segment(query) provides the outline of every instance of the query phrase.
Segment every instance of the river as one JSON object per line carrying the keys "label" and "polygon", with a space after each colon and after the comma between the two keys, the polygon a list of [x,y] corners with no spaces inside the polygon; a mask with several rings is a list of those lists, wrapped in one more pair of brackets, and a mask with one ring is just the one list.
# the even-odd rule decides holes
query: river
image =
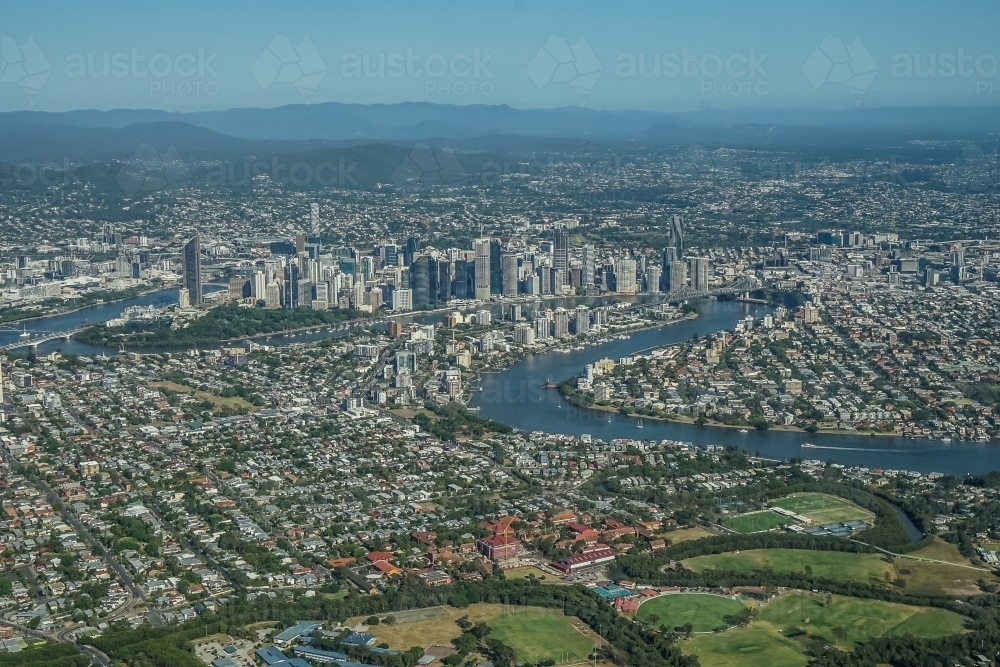
{"label": "river", "polygon": [[[949,444],[927,440],[914,440],[892,437],[749,430],[745,435],[736,429],[697,426],[645,419],[641,429],[635,419],[609,413],[576,408],[562,399],[557,390],[540,389],[549,380],[557,382],[581,372],[584,365],[605,357],[617,360],[641,350],[688,340],[695,334],[701,335],[734,328],[736,321],[750,314],[759,316],[768,310],[766,306],[727,301],[699,300],[700,318],[631,334],[630,338],[570,352],[532,355],[500,373],[484,375],[481,381],[483,392],[476,392],[470,406],[480,408],[480,414],[523,430],[580,435],[586,433],[606,441],[616,438],[687,441],[697,445],[718,444],[737,447],[770,458],[785,460],[794,457],[835,460],[840,463],[878,468],[939,472],[961,476],[1000,468],[996,444],[954,441]],[[75,312],[25,322],[28,331],[33,333],[71,330],[86,322],[97,323],[119,316],[126,307],[136,305],[166,306],[177,302],[177,290],[171,288],[120,301],[87,307]],[[582,302],[592,306],[611,301],[606,298],[580,297],[521,302],[525,311],[538,306],[571,308]],[[59,350],[64,353],[91,354],[109,351],[72,341],[55,340],[40,346],[39,351]],[[290,336],[273,336],[265,341],[272,345],[310,341],[346,333],[321,330]],[[429,324],[442,321],[444,314],[416,312],[395,319]],[[0,329],[0,345],[18,341],[18,331]],[[499,315],[501,304],[461,308],[467,311],[487,308]],[[656,300],[654,295],[644,295],[631,299],[637,302]],[[814,443],[816,448],[801,448],[804,442]]]}
{"label": "river", "polygon": [[[636,419],[600,411],[577,408],[564,400],[557,390],[541,389],[547,381],[559,382],[582,371],[584,365],[608,356],[615,360],[644,349],[689,340],[693,334],[701,335],[732,328],[738,320],[749,314],[760,316],[767,307],[735,302],[703,300],[697,303],[702,313],[699,318],[659,328],[633,333],[630,338],[567,353],[553,353],[529,356],[503,372],[483,375],[480,384],[483,390],[474,394],[470,407],[478,407],[480,416],[497,420],[521,430],[573,435],[589,434],[606,441],[618,438],[659,441],[665,439],[689,442],[700,446],[715,444],[738,447],[750,453],[781,460],[799,457],[806,459],[834,460],[840,464],[958,475],[981,474],[1000,467],[1000,451],[995,443],[953,441],[949,444],[925,439],[905,439],[901,437],[749,430],[741,434],[738,429],[694,425],[643,419],[641,429]],[[816,448],[803,448],[802,443],[813,443]]]}

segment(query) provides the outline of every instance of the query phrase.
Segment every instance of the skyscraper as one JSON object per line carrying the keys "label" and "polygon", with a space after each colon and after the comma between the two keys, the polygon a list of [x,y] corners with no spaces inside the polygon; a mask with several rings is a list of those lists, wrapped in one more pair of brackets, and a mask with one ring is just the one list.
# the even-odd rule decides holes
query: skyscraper
{"label": "skyscraper", "polygon": [[649,266],[646,270],[646,290],[650,293],[656,293],[660,292],[661,280],[661,271],[660,267],[654,266]]}
{"label": "skyscraper", "polygon": [[702,293],[709,290],[709,262],[708,258],[700,257],[695,257],[690,259],[691,273],[691,288]]}
{"label": "skyscraper", "polygon": [[569,312],[563,308],[560,307],[555,310],[554,315],[554,334],[556,338],[564,337],[569,335]]}
{"label": "skyscraper", "polygon": [[182,261],[183,259],[183,286],[188,290],[192,304],[198,304],[202,303],[202,289],[201,266],[200,243],[199,235],[196,234],[184,247]]}
{"label": "skyscraper", "polygon": [[660,291],[670,291],[669,283],[670,269],[671,264],[678,259],[676,248],[670,246],[663,248],[661,268],[661,278]]}
{"label": "skyscraper", "polygon": [[618,266],[616,274],[617,280],[617,291],[620,293],[636,293],[636,262],[630,258],[621,258],[618,262]]}
{"label": "skyscraper", "polygon": [[491,245],[489,239],[477,239],[475,242],[475,285],[474,298],[480,300],[486,301],[490,299],[490,290],[491,286],[490,271],[490,263]]}
{"label": "skyscraper", "polygon": [[410,272],[410,284],[413,290],[412,299],[413,305],[419,307],[432,303],[432,298],[436,298],[436,293],[432,296],[431,292],[430,259],[425,256],[417,258],[413,261]]}
{"label": "skyscraper", "polygon": [[503,290],[502,263],[502,255],[501,242],[498,240],[490,240],[490,290],[491,294],[501,294]]}
{"label": "skyscraper", "polygon": [[287,309],[298,308],[301,304],[299,297],[300,291],[301,274],[297,263],[292,262],[285,266],[284,272],[283,295],[283,307]]}
{"label": "skyscraper", "polygon": [[[564,278],[568,275],[569,267],[569,231],[564,227],[559,227],[554,230],[553,261],[553,268],[558,271],[561,270]],[[561,284],[554,289],[558,292],[561,288]]]}
{"label": "skyscraper", "polygon": [[317,237],[319,234],[320,216],[318,203],[312,203],[310,206],[310,234]]}
{"label": "skyscraper", "polygon": [[252,276],[251,281],[251,296],[256,299],[260,300],[265,298],[266,280],[265,274],[261,271],[255,271]]}
{"label": "skyscraper", "polygon": [[505,253],[502,258],[502,294],[505,296],[516,296],[518,292],[518,265],[517,256],[511,253]]}
{"label": "skyscraper", "polygon": [[595,284],[594,278],[596,258],[595,248],[592,244],[588,244],[583,247],[582,258],[581,283],[585,286]]}
{"label": "skyscraper", "polygon": [[670,263],[666,279],[667,291],[674,292],[679,290],[686,286],[687,280],[687,263],[680,260],[676,260]]}
{"label": "skyscraper", "polygon": [[669,240],[668,245],[674,249],[676,254],[676,259],[681,259],[683,256],[683,239],[682,232],[683,218],[679,215],[672,215],[668,218],[669,230]]}

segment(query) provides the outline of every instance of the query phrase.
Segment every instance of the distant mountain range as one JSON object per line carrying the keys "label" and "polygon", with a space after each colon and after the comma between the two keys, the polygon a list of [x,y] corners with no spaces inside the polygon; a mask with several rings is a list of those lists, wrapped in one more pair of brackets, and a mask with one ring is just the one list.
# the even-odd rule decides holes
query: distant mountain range
{"label": "distant mountain range", "polygon": [[442,105],[415,103],[365,105],[323,103],[188,113],[146,110],[43,112],[24,111],[0,113],[0,162],[47,161],[93,163],[128,159],[142,143],[164,150],[171,144],[184,158],[229,160],[251,155],[292,154],[382,142],[411,147],[418,141],[440,148],[446,144],[457,150],[516,154],[573,148],[590,142],[599,144],[688,145],[693,142],[709,145],[773,148],[904,145],[915,140],[995,141],[1000,132],[1000,108],[860,108],[841,111],[745,108],[668,114],[642,111],[599,111],[576,106],[548,109],[517,109],[504,105]]}

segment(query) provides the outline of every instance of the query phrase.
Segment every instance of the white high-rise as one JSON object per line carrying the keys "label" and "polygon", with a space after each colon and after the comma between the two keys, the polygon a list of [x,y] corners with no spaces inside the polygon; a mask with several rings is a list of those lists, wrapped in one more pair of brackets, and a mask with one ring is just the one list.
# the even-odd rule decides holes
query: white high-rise
{"label": "white high-rise", "polygon": [[618,268],[616,276],[617,282],[617,292],[621,293],[634,294],[636,291],[636,262],[630,258],[621,258],[618,262]]}
{"label": "white high-rise", "polygon": [[490,239],[476,239],[475,244],[474,276],[475,282],[474,298],[478,300],[488,301],[490,298],[490,289],[491,285],[490,276]]}

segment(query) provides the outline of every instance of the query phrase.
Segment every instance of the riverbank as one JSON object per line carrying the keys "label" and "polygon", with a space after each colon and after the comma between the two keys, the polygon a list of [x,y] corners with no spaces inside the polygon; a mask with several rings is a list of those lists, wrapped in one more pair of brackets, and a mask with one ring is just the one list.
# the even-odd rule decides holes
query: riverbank
{"label": "riverbank", "polygon": [[625,418],[643,419],[694,426],[701,426],[726,429],[733,429],[739,431],[770,431],[805,434],[892,437],[900,434],[850,430],[844,429],[821,429],[817,431],[810,431],[791,425],[771,425],[765,429],[758,429],[750,424],[728,424],[708,419],[700,423],[694,418],[681,415],[650,415],[643,413],[633,412],[621,413],[620,406],[608,405],[590,404],[574,395],[565,393],[561,383],[558,388],[563,399],[575,407],[619,415]]}
{"label": "riverbank", "polygon": [[70,315],[95,306],[109,305],[163,291],[163,285],[155,285],[142,290],[134,291],[130,288],[125,290],[101,290],[114,295],[121,291],[121,295],[111,299],[96,299],[88,303],[80,304],[73,304],[73,308],[59,309],[27,317],[11,319],[5,319],[0,310],[0,325],[16,323],[25,324],[45,319]]}
{"label": "riverbank", "polygon": [[609,342],[608,337],[616,338],[624,333],[633,334],[668,326],[695,319],[699,316],[699,312],[690,312],[679,318],[667,321],[652,322],[645,326],[617,328],[613,331],[601,332],[601,338],[582,339],[576,338],[568,339],[562,344],[557,344],[540,351],[524,351],[518,356],[511,355],[504,359],[503,363],[492,367],[483,367],[475,369],[469,376],[468,381],[463,383],[463,395],[470,395],[466,405],[470,405],[474,396],[473,388],[481,384],[482,377],[487,374],[494,374],[503,372],[529,357],[537,356],[542,357],[553,353],[575,351],[579,348],[586,348],[599,346]]}

